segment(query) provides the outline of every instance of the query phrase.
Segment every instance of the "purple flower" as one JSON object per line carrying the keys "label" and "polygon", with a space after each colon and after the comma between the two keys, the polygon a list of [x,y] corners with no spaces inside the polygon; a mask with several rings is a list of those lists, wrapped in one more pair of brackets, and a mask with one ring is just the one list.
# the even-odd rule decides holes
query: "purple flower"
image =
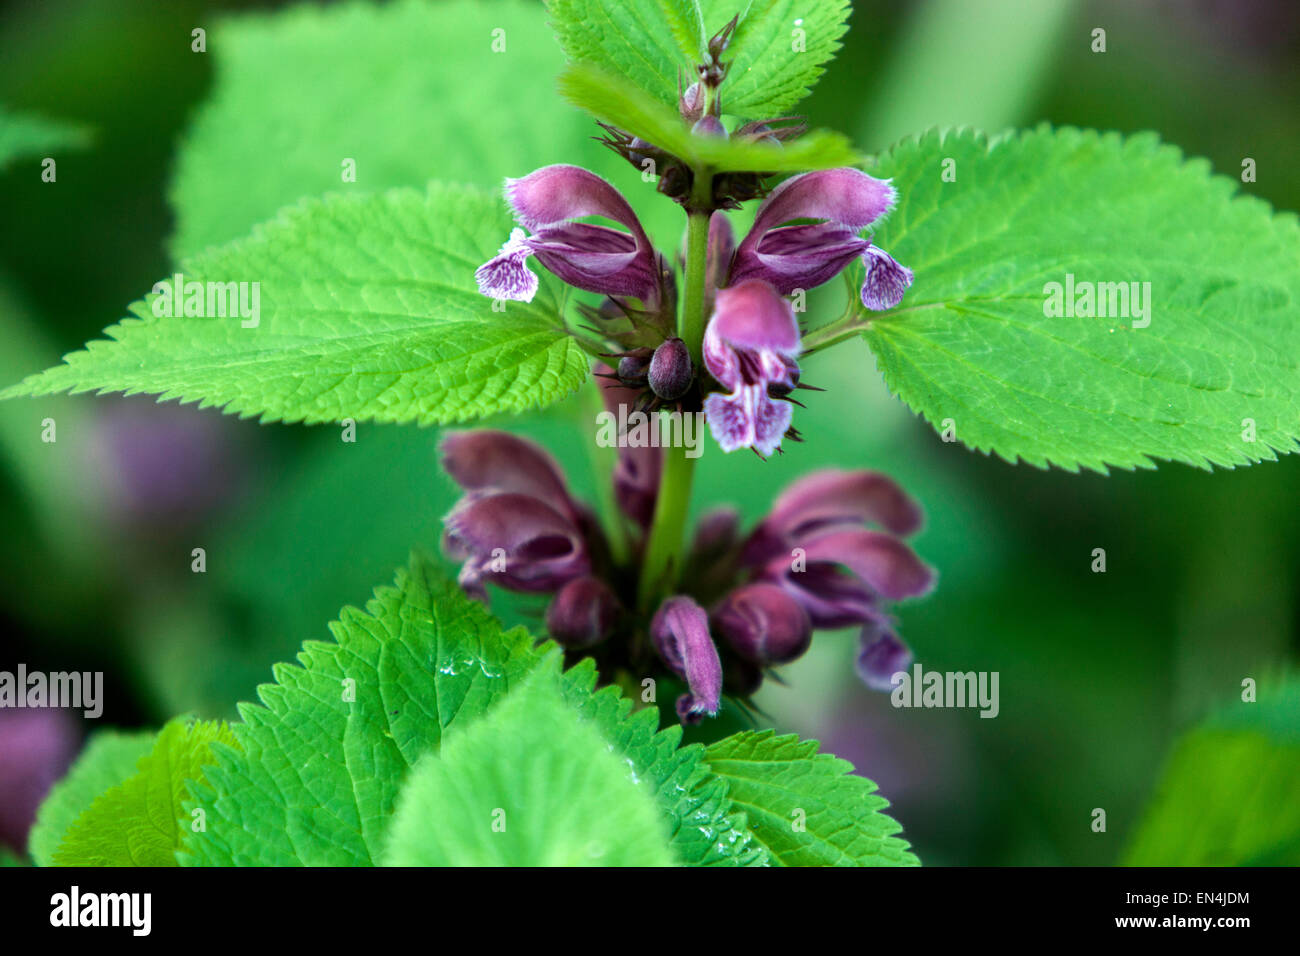
{"label": "purple flower", "polygon": [[[613,477],[615,497],[620,509],[642,529],[649,528],[656,505],[662,466],[662,448],[657,445],[632,445],[620,441]],[[625,387],[608,378],[599,378],[603,404],[617,421],[623,421],[634,409],[638,394],[637,390]],[[597,365],[594,371],[598,374],[609,371],[606,366]]]}
{"label": "purple flower", "polygon": [[[863,305],[876,311],[896,306],[913,280],[913,273],[857,233],[889,211],[896,202],[896,192],[890,183],[874,178],[858,170],[846,167],[801,174],[782,182],[768,196],[758,210],[752,229],[736,250],[729,275],[732,284],[760,278],[784,295],[821,285],[838,274],[855,259],[863,259],[866,272],[860,294]],[[781,225],[797,219],[821,220],[813,224]]]}
{"label": "purple flower", "polygon": [[892,630],[875,622],[864,625],[860,637],[860,650],[856,665],[857,672],[864,683],[872,689],[886,691],[893,688],[893,675],[908,668],[913,658],[911,651]]}
{"label": "purple flower", "polygon": [[[481,293],[496,298],[530,302],[538,288],[538,277],[527,268],[526,260],[535,254],[543,266],[571,286],[601,294],[633,297],[648,302],[658,302],[662,273],[661,262],[631,207],[615,187],[602,178],[578,166],[554,165],[541,168],[523,178],[506,180],[506,197],[523,229],[515,229],[498,254],[474,273]],[[572,221],[585,216],[601,216],[625,226],[631,232]]]}
{"label": "purple flower", "polygon": [[707,614],[692,598],[680,595],[666,599],[660,606],[651,623],[650,634],[658,653],[670,670],[687,682],[688,692],[680,696],[675,705],[679,718],[684,723],[698,723],[704,715],[714,716],[719,708],[722,685],[722,666],[717,650],[710,636]]}
{"label": "purple flower", "polygon": [[595,577],[581,577],[571,581],[562,587],[546,611],[546,624],[549,635],[566,648],[587,648],[597,644],[609,637],[623,608],[617,597],[605,582]]}
{"label": "purple flower", "polygon": [[[778,499],[771,513],[750,536],[742,551],[741,563],[755,568],[761,578],[781,585],[805,608],[815,628],[835,628],[885,620],[879,603],[923,595],[933,587],[934,574],[898,536],[914,533],[922,522],[919,508],[891,479],[870,471],[826,471],[814,473],[792,484]],[[868,524],[880,525],[885,531],[868,530]]]}
{"label": "purple flower", "polygon": [[797,385],[798,367],[795,361],[800,349],[800,332],[791,306],[769,284],[758,279],[751,279],[718,291],[715,309],[703,339],[703,358],[710,373],[730,394],[711,394],[705,400],[705,409],[712,434],[725,452],[748,446],[767,457],[778,447],[790,424],[792,408],[788,402],[773,399],[768,391],[773,388],[782,395]]}
{"label": "purple flower", "polygon": [[734,590],[727,595],[714,611],[711,619],[715,630],[740,657],[756,665],[763,666],[787,663],[801,657],[810,644],[812,631],[811,623],[803,607],[785,590],[774,584],[758,582]]}
{"label": "purple flower", "polygon": [[446,517],[444,544],[449,554],[463,562],[458,581],[467,592],[483,598],[486,579],[510,590],[547,593],[557,591],[571,580],[587,575],[591,569],[587,539],[592,530],[587,513],[569,497],[560,472],[548,455],[533,443],[501,431],[473,431],[448,434],[442,445],[444,469],[468,492]]}

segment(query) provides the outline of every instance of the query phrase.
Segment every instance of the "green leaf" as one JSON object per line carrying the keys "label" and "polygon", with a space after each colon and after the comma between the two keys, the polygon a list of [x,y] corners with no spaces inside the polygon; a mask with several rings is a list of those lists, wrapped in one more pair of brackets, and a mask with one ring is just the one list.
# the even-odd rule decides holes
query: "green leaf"
{"label": "green leaf", "polygon": [[121,784],[136,774],[139,761],[151,752],[158,735],[152,732],[123,732],[107,730],[94,733],[66,776],[53,787],[41,806],[29,835],[29,852],[37,866],[50,866],[65,834],[83,812],[104,792]]}
{"label": "green leaf", "polygon": [[1127,866],[1300,866],[1300,682],[1293,678],[1279,685],[1260,685],[1258,701],[1237,703],[1212,716],[1177,742],[1166,764],[1152,800],[1131,839],[1123,860]]}
{"label": "green leaf", "polygon": [[[273,669],[277,683],[258,688],[263,706],[241,705],[242,722],[233,728],[242,751],[221,751],[194,803],[207,811],[208,830],[188,836],[189,863],[203,865],[371,865],[382,857],[385,834],[403,777],[422,755],[438,750],[445,731],[474,723],[541,663],[559,658],[553,646],[538,648],[522,627],[507,631],[478,603],[470,600],[418,554],[392,587],[379,589],[365,612],[348,608],[331,627],[336,643],[306,642],[297,666],[282,664]],[[725,785],[709,776],[699,748],[676,749],[680,730],[655,731],[655,714],[643,712],[624,719],[628,705],[612,687],[592,694],[593,669],[587,663],[571,670],[562,682],[567,701],[629,760],[637,775],[653,783],[677,858],[688,864],[763,862],[725,796]]]}
{"label": "green leaf", "polygon": [[[950,418],[958,438],[969,446],[1014,461],[1068,468],[1151,467],[1157,458],[1201,466],[1248,464],[1294,450],[1300,427],[1300,229],[1293,215],[1277,216],[1259,199],[1233,196],[1239,185],[1147,134],[1130,137],[1045,127],[993,142],[968,131],[904,141],[883,158],[875,174],[892,177],[901,202],[872,240],[915,271],[915,283],[895,310],[857,316],[891,390],[937,427]],[[1047,283],[1065,283],[1068,275],[1089,283],[1150,283],[1146,328],[1130,302],[1134,317],[1049,317],[1045,313]]]}
{"label": "green leaf", "polygon": [[551,25],[562,48],[571,62],[600,64],[655,101],[675,107],[680,83],[682,88],[695,80],[695,65],[704,60],[706,39],[699,4],[692,0],[625,0],[619,3],[610,3],[599,0],[548,0],[547,7]]}
{"label": "green leaf", "polygon": [[716,171],[780,173],[854,165],[862,160],[842,134],[817,129],[783,145],[697,136],[688,129],[675,110],[660,103],[600,67],[582,63],[568,66],[559,78],[560,90],[565,97],[605,122],[640,137],[683,160],[694,168]]}
{"label": "green leaf", "polygon": [[213,762],[211,744],[235,745],[234,739],[225,723],[188,721],[180,717],[165,725],[149,753],[138,761],[138,773],[98,796],[67,830],[52,858],[52,866],[177,866],[176,853],[191,820],[181,807],[188,797],[190,784],[201,782],[204,766]]}
{"label": "green leaf", "polygon": [[90,141],[89,131],[81,125],[57,120],[52,120],[32,113],[18,112],[0,105],[0,171],[14,160],[33,155],[47,155],[53,151],[86,146]]}
{"label": "green leaf", "polygon": [[699,743],[680,748],[683,728],[675,724],[657,731],[658,711],[653,706],[630,713],[633,704],[610,685],[595,691],[597,675],[594,663],[588,658],[566,672],[562,684],[567,700],[599,728],[607,740],[629,759],[637,776],[654,782],[662,810],[667,816],[675,856],[686,864],[696,866],[729,865],[769,865],[770,857],[747,829],[745,814],[735,811],[725,781],[709,771],[704,749]]}
{"label": "green leaf", "polygon": [[722,60],[730,65],[721,90],[723,112],[751,119],[773,118],[784,114],[805,97],[824,72],[824,66],[839,50],[852,8],[848,0],[714,0],[702,0],[706,36],[716,35],[737,12],[743,14]]}
{"label": "green leaf", "polygon": [[[576,389],[587,376],[587,360],[563,329],[559,316],[562,284],[547,274],[533,303],[508,302],[502,312],[477,291],[473,270],[495,253],[514,225],[500,197],[473,188],[433,184],[424,194],[411,190],[303,202],[245,239],[206,253],[182,265],[186,295],[175,296],[175,278],[158,284],[159,292],[132,306],[133,317],[105,331],[112,341],[94,341],[53,368],[1,393],[0,397],[86,390],[144,392],[219,407],[230,413],[291,422],[356,421],[443,423],[549,404]],[[180,310],[195,280],[221,284],[240,281],[248,308],[224,318],[168,315],[167,295]]]}
{"label": "green leaf", "polygon": [[748,813],[751,830],[779,864],[789,866],[821,865],[870,866],[920,865],[905,840],[895,836],[903,827],[881,811],[889,805],[870,780],[851,774],[852,764],[828,754],[819,754],[817,741],[802,741],[793,735],[777,737],[772,730],[734,734],[707,747],[706,758],[713,771],[727,783],[734,804]]}
{"label": "green leaf", "polygon": [[450,736],[439,753],[425,756],[411,772],[399,798],[389,834],[386,866],[667,866],[673,863],[651,785],[633,774],[627,762],[612,752],[604,737],[564,701],[553,674],[540,669],[481,720]]}
{"label": "green leaf", "polygon": [[[592,124],[559,100],[552,80],[565,61],[549,32],[542,5],[524,0],[442,0],[404,0],[390,4],[298,5],[281,12],[221,17],[210,30],[209,55],[214,61],[213,91],[180,144],[170,197],[178,222],[171,249],[178,260],[246,234],[286,205],[331,191],[376,192],[400,186],[422,187],[430,178],[499,188],[503,177],[519,176],[548,163],[573,162],[585,165],[605,151],[591,142]],[[356,182],[344,182],[342,163],[354,159]]]}

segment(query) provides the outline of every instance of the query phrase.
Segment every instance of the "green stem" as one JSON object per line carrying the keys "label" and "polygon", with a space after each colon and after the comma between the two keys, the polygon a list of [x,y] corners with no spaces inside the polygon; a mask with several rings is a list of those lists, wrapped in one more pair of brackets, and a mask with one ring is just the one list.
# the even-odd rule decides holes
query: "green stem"
{"label": "green stem", "polygon": [[[663,464],[655,512],[643,558],[638,595],[641,610],[648,613],[658,601],[676,586],[689,507],[695,460],[687,456],[685,447],[665,447],[663,451]],[[684,292],[677,333],[686,344],[697,367],[701,364],[701,350],[704,331],[709,213],[691,210],[688,221]],[[712,189],[711,176],[696,174],[695,196],[709,197]]]}
{"label": "green stem", "polygon": [[688,216],[685,286],[678,333],[689,349],[694,362],[698,365],[701,360],[701,350],[705,320],[704,310],[709,222],[709,213],[692,211]]}

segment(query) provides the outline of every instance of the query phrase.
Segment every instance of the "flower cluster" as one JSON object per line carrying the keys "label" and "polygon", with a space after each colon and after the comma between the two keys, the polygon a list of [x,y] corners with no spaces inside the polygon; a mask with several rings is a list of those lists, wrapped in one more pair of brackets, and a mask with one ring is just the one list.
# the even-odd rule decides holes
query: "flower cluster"
{"label": "flower cluster", "polygon": [[[857,260],[864,264],[860,298],[866,309],[881,310],[896,306],[912,281],[912,272],[858,233],[884,215],[897,201],[893,186],[850,167],[805,173],[780,183],[760,205],[752,229],[737,246],[724,211],[713,211],[709,226],[709,282],[705,294],[712,307],[703,345],[703,362],[709,378],[698,384],[711,431],[725,452],[748,447],[767,457],[791,431],[790,392],[799,386],[800,328],[787,296],[824,284]],[[666,259],[654,249],[633,210],[616,188],[600,177],[576,166],[554,165],[506,183],[506,197],[523,229],[516,229],[498,253],[475,272],[480,291],[492,298],[531,301],[539,282],[525,263],[532,256],[569,285],[609,297],[610,306],[589,313],[594,317],[629,319],[640,344],[622,356],[633,361],[617,373],[626,385],[648,384],[660,401],[683,400],[698,373],[681,353],[672,365],[676,372],[671,388],[660,390],[643,374],[665,341],[681,352],[681,342],[666,330],[664,310],[676,303],[676,285]],[[625,226],[627,231],[573,220],[598,215]]]}
{"label": "flower cluster", "polygon": [[[638,616],[634,577],[613,561],[605,534],[591,512],[569,494],[562,474],[550,455],[533,443],[502,431],[471,431],[448,434],[442,446],[444,468],[466,493],[446,518],[445,548],[462,563],[459,582],[471,593],[485,598],[488,581],[508,590],[550,595],[545,617],[547,633],[571,652],[599,655],[602,665],[641,675],[667,669],[687,685],[676,709],[683,723],[717,712],[724,689],[743,700],[756,691],[770,668],[793,661],[808,649],[814,630],[860,628],[859,672],[870,687],[887,687],[890,673],[907,665],[908,653],[893,631],[886,603],[927,593],[935,577],[903,540],[920,527],[920,509],[891,479],[870,471],[822,471],[797,480],[778,497],[769,515],[743,536],[736,513],[724,509],[703,517],[684,562],[681,590]],[[623,448],[613,476],[615,499],[639,552],[655,506],[661,466],[659,447]],[[634,392],[610,381],[601,387],[612,409],[635,400]]]}

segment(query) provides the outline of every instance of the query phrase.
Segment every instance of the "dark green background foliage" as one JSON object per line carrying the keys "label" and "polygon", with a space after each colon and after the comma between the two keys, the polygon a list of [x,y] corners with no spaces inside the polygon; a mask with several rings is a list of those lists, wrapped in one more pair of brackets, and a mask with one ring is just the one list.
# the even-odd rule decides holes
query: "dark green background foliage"
{"label": "dark green background foliage", "polygon": [[[925,505],[929,520],[916,548],[942,575],[934,597],[902,610],[902,634],[928,669],[1000,671],[1002,712],[896,710],[852,676],[853,635],[821,635],[810,654],[760,695],[763,725],[813,738],[877,783],[925,863],[1285,862],[1297,845],[1297,822],[1184,846],[1160,814],[1233,820],[1248,795],[1238,787],[1262,765],[1296,766],[1296,697],[1272,699],[1297,654],[1300,625],[1300,459],[1231,470],[1045,471],[948,445],[885,390],[865,343],[853,341],[806,363],[805,380],[821,386],[797,421],[808,442],[767,463],[710,449],[701,462],[696,507],[732,500],[753,521],[782,485],[815,466],[877,467],[894,475]],[[256,425],[190,407],[156,406],[150,397],[16,399],[0,404],[1,612],[6,620],[0,668],[105,670],[105,725],[157,727],[177,712],[224,719],[308,639],[325,637],[342,604],[362,606],[417,545],[433,552],[455,490],[436,468],[437,429],[364,424],[346,445],[335,426]],[[1282,209],[1299,209],[1300,67],[1294,56],[1300,17],[1289,2],[1185,3],[1161,20],[1121,2],[1035,3],[856,2],[843,49],[803,108],[812,126],[839,129],[870,154],[933,125],[974,125],[994,132],[1044,121],[1128,132],[1150,129],[1232,177],[1251,156],[1259,179],[1243,188]],[[41,184],[38,164],[25,160],[0,171],[0,386],[49,365],[122,317],[186,245],[227,238],[215,224],[173,222],[167,200],[176,178],[176,149],[213,84],[213,28],[220,14],[268,4],[135,0],[52,0],[10,6],[0,21],[0,103],[88,126],[90,145],[59,152],[57,185]],[[427,178],[476,179],[485,188],[546,162],[590,158],[592,147],[576,141],[570,156],[535,156],[503,126],[500,150],[484,161],[411,145],[412,167],[383,172],[420,187]],[[572,402],[511,424],[554,450],[580,493],[593,493],[584,405]],[[455,120],[481,110],[510,110],[509,90],[478,91],[469,81],[423,108]],[[676,212],[628,170],[618,179],[658,235]],[[686,736],[710,740],[746,726],[735,713]],[[1262,718],[1238,701],[1244,677],[1260,681]],[[1265,798],[1296,803],[1294,772]],[[1228,782],[1190,800],[1191,782],[1208,775]],[[537,608],[522,600],[508,605],[512,620],[536,621]],[[209,28],[209,53],[190,53],[192,27]],[[56,417],[58,444],[38,442],[41,420]],[[207,574],[190,573],[192,548],[206,548]],[[1107,29],[1107,53],[1089,50],[1095,26]],[[836,315],[838,289],[810,301]],[[1090,829],[1094,807],[1107,810],[1106,833]],[[1106,549],[1106,573],[1092,573],[1093,549]],[[568,111],[579,141],[593,130]],[[522,84],[552,84],[552,74],[520,78]],[[1143,812],[1157,817],[1135,841]]]}

